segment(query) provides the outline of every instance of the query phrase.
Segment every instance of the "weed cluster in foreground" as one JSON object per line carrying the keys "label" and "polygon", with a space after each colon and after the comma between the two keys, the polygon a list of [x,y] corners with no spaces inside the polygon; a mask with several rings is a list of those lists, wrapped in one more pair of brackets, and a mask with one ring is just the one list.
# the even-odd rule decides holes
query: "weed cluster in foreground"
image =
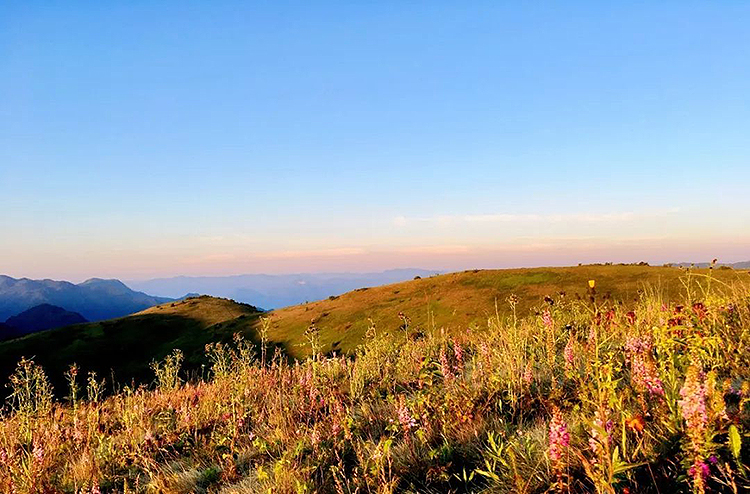
{"label": "weed cluster in foreground", "polygon": [[184,383],[180,371],[180,352],[153,366],[157,378],[153,387],[128,387],[104,399],[101,381],[73,366],[67,374],[70,388],[64,401],[55,403],[46,375],[32,361],[22,360],[10,381],[12,393],[0,421],[0,493],[199,492],[245,493],[536,492],[747,492],[750,487],[750,350],[750,289],[686,280],[684,299],[675,305],[648,289],[633,308],[597,300],[593,280],[586,304],[549,296],[529,317],[489,317],[486,328],[473,328],[457,334],[402,325],[398,334],[386,335],[386,328],[371,326],[365,342],[350,356],[321,356],[314,326],[308,332],[312,357],[292,363],[278,353],[270,356],[238,338],[234,345],[212,344],[205,349],[212,364],[210,380]]}

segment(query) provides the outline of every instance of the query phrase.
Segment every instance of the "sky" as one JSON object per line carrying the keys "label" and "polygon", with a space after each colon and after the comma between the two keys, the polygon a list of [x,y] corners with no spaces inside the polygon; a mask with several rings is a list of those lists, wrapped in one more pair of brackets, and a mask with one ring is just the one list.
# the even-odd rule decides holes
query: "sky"
{"label": "sky", "polygon": [[413,2],[43,1],[26,0],[0,3],[0,274],[79,281],[93,276],[141,279],[161,276],[380,270],[407,266],[444,270],[605,262],[737,261],[750,259],[750,2]]}

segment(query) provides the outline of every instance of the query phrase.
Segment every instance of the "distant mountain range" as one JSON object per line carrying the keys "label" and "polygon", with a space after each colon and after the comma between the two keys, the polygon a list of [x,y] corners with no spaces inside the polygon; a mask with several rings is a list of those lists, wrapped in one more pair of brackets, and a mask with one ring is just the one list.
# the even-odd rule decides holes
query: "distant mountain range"
{"label": "distant mountain range", "polygon": [[96,321],[125,316],[159,304],[172,301],[172,298],[151,296],[144,293],[132,290],[118,280],[91,279],[79,284],[74,284],[67,281],[18,279],[0,275],[0,322],[46,303],[80,315],[88,321]]}
{"label": "distant mountain range", "polygon": [[[77,285],[66,281],[21,279],[0,275],[0,340],[7,340],[35,332],[69,325],[117,318],[133,314],[157,305],[200,294],[227,298],[267,309],[271,309],[328,298],[359,288],[383,285],[431,275],[436,272],[419,269],[401,269],[361,274],[349,273],[274,275],[245,275],[221,277],[177,277],[129,283],[137,290],[130,288],[119,280],[93,278]],[[153,296],[143,292],[156,293],[162,296]]]}
{"label": "distant mountain range", "polygon": [[439,273],[422,269],[395,269],[381,272],[365,273],[330,273],[275,275],[256,274],[218,277],[189,277],[183,276],[142,281],[128,281],[129,286],[142,291],[168,297],[178,297],[190,292],[232,299],[239,302],[248,303],[268,310],[323,299],[363,287],[370,287],[410,280],[417,276],[424,277]]}

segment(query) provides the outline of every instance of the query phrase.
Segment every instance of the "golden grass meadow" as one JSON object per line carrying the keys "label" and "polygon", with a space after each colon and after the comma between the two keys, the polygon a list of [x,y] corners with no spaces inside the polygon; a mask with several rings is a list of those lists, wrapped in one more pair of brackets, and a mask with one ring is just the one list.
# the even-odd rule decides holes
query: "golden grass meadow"
{"label": "golden grass meadow", "polygon": [[241,1],[235,0],[64,1],[0,0],[0,494],[747,494],[750,485],[750,2]]}
{"label": "golden grass meadow", "polygon": [[321,340],[323,322],[313,320],[302,333],[304,348],[295,359],[269,340],[274,314],[259,321],[256,345],[238,333],[231,343],[208,343],[204,349],[208,364],[199,377],[182,371],[183,353],[178,349],[152,365],[152,385],[126,385],[109,392],[103,378],[72,365],[65,374],[68,389],[53,389],[43,367],[23,358],[9,381],[9,398],[0,418],[0,492],[7,493],[193,492],[200,493],[413,493],[674,492],[747,492],[750,487],[750,291],[747,271],[681,270],[678,289],[666,296],[656,283],[645,282],[626,300],[602,295],[616,280],[589,279],[577,287],[584,297],[551,290],[521,308],[521,299],[513,292],[488,308],[483,324],[445,325],[415,324],[407,312],[396,313],[397,328],[369,319],[362,342],[339,354]]}

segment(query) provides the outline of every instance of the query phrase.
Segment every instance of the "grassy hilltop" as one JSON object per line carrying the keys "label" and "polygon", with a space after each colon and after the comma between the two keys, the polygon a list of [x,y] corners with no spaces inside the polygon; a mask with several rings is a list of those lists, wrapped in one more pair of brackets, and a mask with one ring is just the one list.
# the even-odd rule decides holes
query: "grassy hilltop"
{"label": "grassy hilltop", "polygon": [[[686,272],[680,268],[630,265],[587,265],[578,267],[475,270],[441,275],[378,287],[356,290],[336,297],[276,310],[269,314],[271,322],[270,339],[284,344],[291,355],[304,356],[305,330],[313,323],[319,330],[324,351],[334,350],[349,352],[361,343],[371,320],[379,331],[397,333],[404,322],[399,316],[401,312],[410,319],[409,326],[413,332],[444,328],[449,332],[462,331],[469,327],[485,327],[488,318],[496,315],[496,309],[502,316],[511,312],[508,296],[515,295],[518,299],[516,310],[518,317],[527,316],[544,304],[544,297],[551,297],[554,301],[588,299],[588,280],[595,280],[598,300],[632,306],[644,288],[657,291],[667,300],[679,298],[684,290],[683,281]],[[712,276],[724,282],[750,278],[746,271],[714,270]],[[692,271],[698,278],[709,274],[709,268]]]}
{"label": "grassy hilltop", "polygon": [[[588,299],[588,280],[595,279],[598,300],[617,304],[632,305],[646,285],[669,300],[681,296],[685,270],[677,268],[624,265],[607,266],[595,265],[574,267],[463,271],[377,287],[359,289],[343,295],[262,314],[254,307],[229,300],[205,296],[156,306],[133,315],[117,319],[56,329],[5,342],[0,342],[0,376],[9,376],[21,356],[32,357],[47,369],[56,388],[63,388],[63,372],[75,361],[85,372],[94,371],[111,381],[112,370],[119,383],[150,382],[153,376],[149,366],[152,360],[162,359],[175,348],[182,350],[186,359],[185,368],[197,372],[207,362],[203,349],[208,342],[229,342],[235,332],[252,341],[259,342],[260,316],[269,317],[268,340],[281,347],[288,356],[303,357],[309,354],[307,330],[312,324],[317,328],[322,352],[351,353],[361,344],[372,321],[379,334],[391,334],[398,338],[443,328],[449,333],[459,333],[470,327],[486,327],[489,316],[510,314],[509,295],[517,296],[516,315],[521,318],[533,313],[545,304],[544,297],[549,297],[558,302]],[[717,280],[730,281],[750,278],[746,271],[716,270],[710,274]],[[692,272],[699,278],[709,274],[708,268]],[[398,313],[407,316],[408,330],[401,329],[405,322]]]}
{"label": "grassy hilltop", "polygon": [[[655,493],[750,492],[750,284],[732,272],[684,278],[685,286],[665,268],[589,267],[564,269],[460,273],[365,291],[317,304],[319,310],[339,301],[341,324],[351,317],[383,317],[380,328],[369,332],[350,357],[330,356],[314,351],[310,358],[294,361],[275,355],[265,346],[255,354],[255,342],[244,341],[208,346],[205,378],[187,381],[180,353],[173,353],[156,365],[156,382],[148,387],[127,388],[104,399],[82,373],[70,373],[65,403],[54,402],[43,368],[25,360],[11,378],[12,397],[0,417],[0,492],[31,493],[337,493]],[[161,332],[160,350],[177,343],[189,349],[211,338],[226,338],[237,329],[254,335],[257,313],[226,301],[207,298],[151,309],[145,314],[110,322],[128,335],[131,348],[150,345]],[[391,299],[395,290],[428,293],[447,307],[436,316],[436,325],[452,325],[450,332],[388,329],[388,317],[410,300]],[[330,327],[286,324],[281,316],[314,312],[297,306],[271,315],[277,322],[268,335],[303,353],[318,349]],[[519,317],[495,310],[494,298],[517,293]],[[69,328],[103,346],[101,325]],[[180,332],[147,324],[174,317],[190,319]],[[594,301],[571,294],[588,292],[588,279],[594,279],[599,290]],[[540,302],[540,296],[567,289],[566,297]],[[486,309],[466,296],[473,291],[490,303]],[[475,328],[460,326],[462,321],[484,318]],[[662,287],[640,284],[648,274]],[[71,353],[70,341],[61,339],[58,348]],[[460,301],[472,309],[453,313]],[[297,340],[307,340],[308,349],[294,346]]]}

